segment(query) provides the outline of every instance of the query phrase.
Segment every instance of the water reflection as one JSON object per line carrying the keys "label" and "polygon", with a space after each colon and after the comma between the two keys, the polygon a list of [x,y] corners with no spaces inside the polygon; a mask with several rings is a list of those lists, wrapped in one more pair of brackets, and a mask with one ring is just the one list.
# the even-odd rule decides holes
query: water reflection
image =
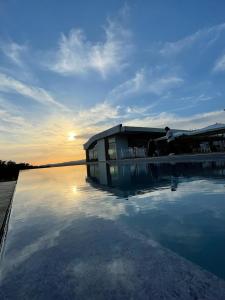
{"label": "water reflection", "polygon": [[129,226],[137,228],[145,235],[158,242],[162,245],[172,250],[189,259],[220,276],[225,278],[225,260],[223,254],[225,247],[225,203],[224,199],[225,185],[225,166],[224,162],[207,162],[205,163],[156,164],[119,164],[110,165],[102,163],[91,166],[87,166],[87,180],[94,187],[99,190],[105,190],[121,198],[129,199],[130,203],[126,205],[126,210],[127,214],[121,217],[124,220],[129,223]]}
{"label": "water reflection", "polygon": [[225,203],[224,198],[225,170],[224,163],[214,162],[213,163],[164,165],[156,164],[134,164],[110,165],[102,163],[85,166],[67,167],[26,171],[21,173],[16,190],[0,265],[0,299],[149,299],[150,295],[154,299],[223,299],[225,292],[225,285],[223,281],[199,268],[199,266],[215,274],[221,278],[225,278],[225,261],[224,257],[225,243]]}
{"label": "water reflection", "polygon": [[169,186],[171,191],[177,191],[179,184],[179,180],[183,181],[188,179],[191,181],[198,179],[225,178],[225,163],[220,161],[216,162],[197,163],[155,164],[145,163],[123,164],[110,164],[103,162],[95,163],[97,164],[87,165],[87,182],[91,183],[96,188],[101,190],[104,189],[109,191],[120,197],[125,197],[146,192],[150,190],[169,188]]}
{"label": "water reflection", "polygon": [[72,191],[75,195],[78,191],[77,186],[73,185],[75,186],[72,186]]}

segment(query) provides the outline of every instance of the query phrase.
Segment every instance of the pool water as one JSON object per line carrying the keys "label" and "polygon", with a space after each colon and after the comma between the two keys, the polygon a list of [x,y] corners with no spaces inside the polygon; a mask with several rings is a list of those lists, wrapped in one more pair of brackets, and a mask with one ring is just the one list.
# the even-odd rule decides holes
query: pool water
{"label": "pool water", "polygon": [[64,167],[24,171],[20,173],[13,202],[6,235],[2,248],[0,267],[0,299],[151,299],[192,299],[205,296],[205,299],[225,299],[225,214],[225,163],[219,161],[202,163],[162,164],[135,163],[131,164],[110,164],[100,163],[87,166]]}

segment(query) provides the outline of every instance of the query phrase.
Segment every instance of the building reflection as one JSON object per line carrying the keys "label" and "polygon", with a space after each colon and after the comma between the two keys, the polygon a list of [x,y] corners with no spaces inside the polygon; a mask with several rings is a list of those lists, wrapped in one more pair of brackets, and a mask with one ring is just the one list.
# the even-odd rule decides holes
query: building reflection
{"label": "building reflection", "polygon": [[181,182],[188,178],[193,180],[200,179],[225,178],[225,162],[221,161],[194,163],[175,163],[165,164],[139,163],[127,164],[125,163],[121,164],[113,163],[115,164],[110,164],[103,162],[94,163],[87,165],[87,181],[94,187],[101,190],[105,190],[114,194],[120,197],[127,197],[132,195],[145,193],[153,190],[166,188],[174,192],[179,188],[179,182]]}

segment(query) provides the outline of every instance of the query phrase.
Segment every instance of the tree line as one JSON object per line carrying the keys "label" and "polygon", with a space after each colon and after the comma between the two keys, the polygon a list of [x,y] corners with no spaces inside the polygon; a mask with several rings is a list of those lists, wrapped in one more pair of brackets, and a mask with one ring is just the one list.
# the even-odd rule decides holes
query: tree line
{"label": "tree line", "polygon": [[17,180],[20,169],[21,170],[34,168],[33,166],[27,163],[17,163],[13,161],[6,161],[0,160],[0,181],[4,181]]}

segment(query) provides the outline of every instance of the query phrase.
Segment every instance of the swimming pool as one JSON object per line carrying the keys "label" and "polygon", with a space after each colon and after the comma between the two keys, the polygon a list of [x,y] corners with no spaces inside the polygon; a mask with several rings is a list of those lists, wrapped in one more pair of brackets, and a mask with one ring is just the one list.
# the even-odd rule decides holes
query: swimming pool
{"label": "swimming pool", "polygon": [[199,299],[225,299],[225,163],[219,162],[168,164],[133,163],[129,164],[110,164],[100,163],[87,166],[64,167],[24,171],[20,173],[14,197],[6,235],[2,249],[0,267],[0,299]]}

